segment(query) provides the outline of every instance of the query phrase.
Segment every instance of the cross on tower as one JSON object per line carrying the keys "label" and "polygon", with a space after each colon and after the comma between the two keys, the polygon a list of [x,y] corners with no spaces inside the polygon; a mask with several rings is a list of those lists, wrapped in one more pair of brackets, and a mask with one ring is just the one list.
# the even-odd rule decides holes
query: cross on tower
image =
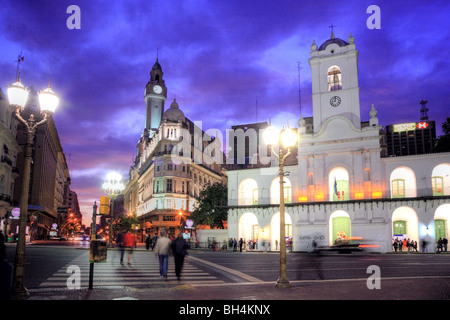
{"label": "cross on tower", "polygon": [[328,27],[331,28],[331,39],[334,39],[334,29],[335,25],[332,24]]}

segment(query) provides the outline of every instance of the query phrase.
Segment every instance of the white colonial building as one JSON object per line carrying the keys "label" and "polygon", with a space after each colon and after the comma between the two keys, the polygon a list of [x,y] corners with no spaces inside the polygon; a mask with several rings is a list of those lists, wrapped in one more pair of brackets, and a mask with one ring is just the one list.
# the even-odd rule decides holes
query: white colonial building
{"label": "white colonial building", "polygon": [[[449,236],[450,210],[450,153],[436,153],[397,157],[385,157],[382,146],[382,126],[378,125],[377,112],[372,104],[368,122],[361,122],[358,77],[358,52],[352,35],[345,41],[336,37],[332,36],[319,47],[313,41],[309,62],[312,72],[313,126],[308,126],[301,115],[297,132],[297,161],[284,167],[288,175],[284,176],[286,235],[292,239],[294,251],[309,251],[314,239],[320,245],[332,245],[338,237],[356,237],[380,246],[373,249],[382,252],[391,251],[394,234],[416,241],[420,251],[423,239],[432,245],[427,248],[432,251],[437,240]],[[228,234],[230,238],[256,239],[261,244],[270,244],[270,249],[275,250],[279,242],[280,226],[278,165],[273,166],[228,171],[229,204],[228,223]]]}

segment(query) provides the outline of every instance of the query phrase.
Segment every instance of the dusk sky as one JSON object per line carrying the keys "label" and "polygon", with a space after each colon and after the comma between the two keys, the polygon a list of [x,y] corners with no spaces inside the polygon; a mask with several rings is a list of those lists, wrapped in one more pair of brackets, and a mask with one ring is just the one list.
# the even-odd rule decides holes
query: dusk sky
{"label": "dusk sky", "polygon": [[[90,223],[93,204],[104,194],[101,187],[109,170],[119,171],[126,180],[136,152],[136,145],[145,126],[144,89],[158,53],[168,91],[166,110],[175,97],[181,109],[190,120],[202,122],[203,129],[219,129],[223,133],[233,125],[271,120],[273,124],[296,126],[300,115],[298,61],[301,65],[301,103],[304,116],[312,116],[311,73],[308,60],[313,39],[318,46],[330,38],[330,25],[334,25],[334,35],[346,41],[352,32],[359,55],[359,82],[362,121],[368,120],[371,103],[377,110],[380,125],[420,121],[420,100],[428,99],[429,119],[436,121],[438,135],[442,134],[441,125],[450,114],[449,65],[450,34],[449,29],[450,1],[389,1],[255,0],[156,0],[100,1],[0,0],[0,87],[5,93],[8,86],[15,81],[17,58],[20,53],[25,57],[20,67],[22,84],[37,90],[44,89],[51,77],[53,89],[62,99],[54,117],[69,167],[72,181],[71,188],[77,193],[85,224]],[[370,4],[380,7],[381,29],[369,29],[366,23],[372,14],[366,12]],[[80,7],[80,29],[68,29],[66,22],[72,14],[66,12],[70,4]]]}

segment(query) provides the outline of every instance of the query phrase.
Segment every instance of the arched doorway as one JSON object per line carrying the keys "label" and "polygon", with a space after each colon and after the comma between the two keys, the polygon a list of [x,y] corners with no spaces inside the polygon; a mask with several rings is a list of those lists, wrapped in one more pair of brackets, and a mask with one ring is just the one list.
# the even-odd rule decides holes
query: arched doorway
{"label": "arched doorway", "polygon": [[351,220],[349,215],[346,211],[338,210],[333,212],[330,216],[329,221],[329,233],[330,245],[336,244],[340,240],[345,240],[345,238],[351,237]]}
{"label": "arched doorway", "polygon": [[[270,247],[272,251],[278,251],[280,248],[280,212],[273,214],[271,221],[270,228],[271,232],[270,237]],[[291,216],[287,213],[285,211],[285,232],[286,240],[291,239],[292,239],[293,234],[292,233],[292,220]]]}
{"label": "arched doorway", "polygon": [[413,241],[417,241],[419,247],[420,240],[419,236],[418,217],[416,213],[412,208],[408,207],[400,207],[393,211],[392,218],[392,241],[396,238],[401,239],[405,239]]}
{"label": "arched doorway", "polygon": [[259,239],[260,228],[259,225],[258,220],[255,214],[250,212],[247,212],[242,215],[239,220],[238,233],[238,242],[241,237],[245,242],[247,244],[249,240],[254,240]]}
{"label": "arched doorway", "polygon": [[450,219],[450,204],[443,204],[436,209],[434,217],[435,227],[435,239],[436,243],[440,238],[447,238],[448,240],[449,235],[449,231],[448,231]]}

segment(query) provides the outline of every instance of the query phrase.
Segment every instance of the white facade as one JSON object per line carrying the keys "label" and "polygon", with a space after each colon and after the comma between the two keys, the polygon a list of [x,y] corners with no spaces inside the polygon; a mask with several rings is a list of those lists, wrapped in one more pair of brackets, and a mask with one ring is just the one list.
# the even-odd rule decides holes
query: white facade
{"label": "white facade", "polygon": [[[286,209],[286,234],[293,240],[293,251],[309,251],[314,239],[320,245],[332,245],[337,237],[355,237],[378,246],[370,250],[385,252],[392,250],[392,238],[398,233],[418,243],[419,250],[423,250],[422,241],[427,240],[430,252],[439,237],[448,237],[450,221],[450,153],[443,153],[387,158],[381,156],[380,133],[382,126],[378,126],[377,111],[371,106],[369,126],[361,126],[357,61],[358,55],[353,36],[346,42],[333,36],[319,47],[313,43],[311,50],[312,87],[314,131],[306,130],[303,118],[299,119],[297,164],[284,167],[289,174],[284,185]],[[268,168],[234,170],[228,172],[229,203],[228,226],[228,238],[258,239],[259,244],[270,244],[270,250],[276,250],[279,242],[279,189],[278,166]]]}

